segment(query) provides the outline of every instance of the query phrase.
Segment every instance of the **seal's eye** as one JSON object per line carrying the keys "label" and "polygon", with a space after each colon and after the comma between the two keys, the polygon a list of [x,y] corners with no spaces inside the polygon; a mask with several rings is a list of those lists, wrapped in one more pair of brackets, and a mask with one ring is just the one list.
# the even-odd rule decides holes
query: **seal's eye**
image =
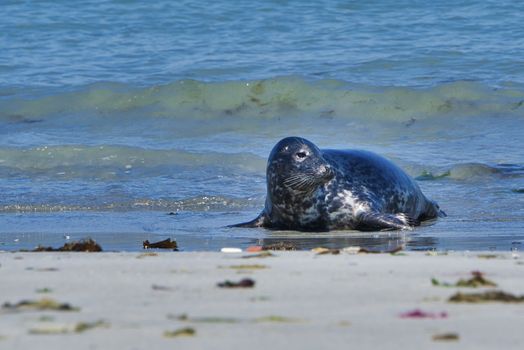
{"label": "seal's eye", "polygon": [[298,152],[294,155],[299,159],[304,159],[307,155],[307,153],[302,151],[300,152]]}

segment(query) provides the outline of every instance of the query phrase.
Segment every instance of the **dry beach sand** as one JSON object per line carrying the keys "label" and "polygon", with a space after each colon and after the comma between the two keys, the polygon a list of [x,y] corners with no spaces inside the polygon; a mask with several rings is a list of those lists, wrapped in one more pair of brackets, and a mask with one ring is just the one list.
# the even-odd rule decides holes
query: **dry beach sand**
{"label": "dry beach sand", "polygon": [[[521,349],[523,345],[524,305],[520,296],[524,294],[524,259],[514,253],[481,253],[459,252],[444,254],[417,252],[401,252],[394,254],[352,254],[342,251],[338,254],[318,254],[314,252],[273,252],[271,256],[259,256],[255,253],[224,253],[169,252],[147,253],[22,253],[0,252],[0,349],[291,349],[378,348],[399,349],[457,348],[464,349]],[[500,300],[477,302],[453,302],[448,299],[459,292],[463,301],[468,294],[493,297]],[[244,287],[234,285],[243,280]]]}

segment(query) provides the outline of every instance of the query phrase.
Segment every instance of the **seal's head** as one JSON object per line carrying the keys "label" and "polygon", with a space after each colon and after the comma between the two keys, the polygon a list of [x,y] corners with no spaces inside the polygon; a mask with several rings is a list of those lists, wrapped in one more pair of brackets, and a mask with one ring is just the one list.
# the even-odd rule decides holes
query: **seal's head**
{"label": "seal's head", "polygon": [[307,196],[316,190],[321,185],[329,181],[334,177],[334,172],[330,164],[323,158],[322,153],[313,143],[305,139],[298,137],[287,137],[277,143],[270,154],[267,167],[267,176],[268,196],[272,197],[271,200],[280,199],[279,201],[287,197]]}

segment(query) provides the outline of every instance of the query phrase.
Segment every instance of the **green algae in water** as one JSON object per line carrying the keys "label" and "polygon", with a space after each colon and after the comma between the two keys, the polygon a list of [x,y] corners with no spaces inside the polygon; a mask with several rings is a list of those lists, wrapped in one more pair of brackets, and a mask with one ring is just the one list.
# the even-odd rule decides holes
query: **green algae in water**
{"label": "green algae in water", "polygon": [[450,171],[443,172],[445,173],[435,175],[431,172],[424,170],[420,175],[415,178],[416,180],[421,181],[429,181],[441,179],[447,177],[448,177],[452,174],[451,173]]}

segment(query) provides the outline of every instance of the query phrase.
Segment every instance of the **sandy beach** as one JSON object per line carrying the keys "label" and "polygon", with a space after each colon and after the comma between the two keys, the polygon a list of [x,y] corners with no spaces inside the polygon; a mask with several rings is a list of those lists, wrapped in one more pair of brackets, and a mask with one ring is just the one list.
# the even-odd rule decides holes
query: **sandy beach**
{"label": "sandy beach", "polygon": [[[149,251],[145,253],[0,253],[1,306],[0,313],[0,348],[5,349],[165,349],[172,348],[211,349],[277,349],[360,348],[419,349],[452,347],[466,349],[521,348],[524,322],[524,303],[517,302],[524,293],[524,260],[518,254],[494,252],[478,253],[462,252],[448,253],[400,252],[396,254],[351,254],[343,251],[336,255],[311,252],[272,252],[272,256],[258,256],[254,253],[157,253]],[[490,291],[502,291],[517,298],[514,302],[493,301],[474,303],[448,301],[457,292],[483,294]],[[482,282],[475,288],[466,286],[476,280]],[[243,279],[244,288],[234,286]]]}

